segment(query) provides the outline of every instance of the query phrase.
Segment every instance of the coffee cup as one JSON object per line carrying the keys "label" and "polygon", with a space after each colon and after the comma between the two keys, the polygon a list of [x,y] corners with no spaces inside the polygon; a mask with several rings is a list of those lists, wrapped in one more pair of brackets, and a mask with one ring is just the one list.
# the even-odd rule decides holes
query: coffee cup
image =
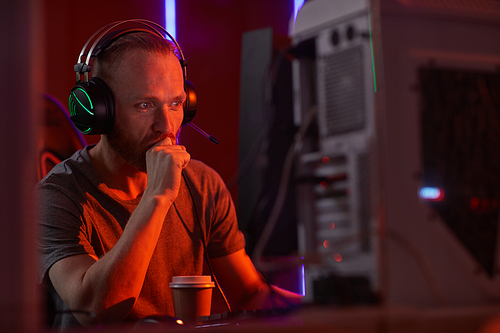
{"label": "coffee cup", "polygon": [[169,285],[172,291],[173,302],[175,315],[178,318],[188,323],[193,324],[197,322],[200,316],[210,316],[211,309],[212,289],[214,286],[210,275],[199,275],[197,276],[174,276],[171,283]]}

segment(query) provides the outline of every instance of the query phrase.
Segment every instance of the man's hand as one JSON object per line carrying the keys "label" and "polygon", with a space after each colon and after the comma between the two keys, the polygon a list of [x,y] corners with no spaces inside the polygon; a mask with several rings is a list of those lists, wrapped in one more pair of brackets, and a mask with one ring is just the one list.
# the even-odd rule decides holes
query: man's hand
{"label": "man's hand", "polygon": [[284,308],[301,304],[303,296],[266,284],[259,272],[256,269],[244,249],[225,256],[211,259],[212,266],[215,274],[226,294],[231,301],[233,305],[234,310],[246,310],[263,309]]}
{"label": "man's hand", "polygon": [[147,151],[146,156],[146,162],[148,179],[146,191],[152,195],[166,195],[172,202],[177,197],[181,180],[181,172],[187,165],[190,159],[190,155],[184,146],[175,144],[175,139],[168,137],[160,141]]}

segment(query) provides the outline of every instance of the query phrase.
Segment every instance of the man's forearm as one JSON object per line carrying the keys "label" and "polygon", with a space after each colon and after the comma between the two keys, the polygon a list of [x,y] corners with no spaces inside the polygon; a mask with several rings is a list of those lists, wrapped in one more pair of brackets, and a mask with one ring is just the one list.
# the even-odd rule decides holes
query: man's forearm
{"label": "man's forearm", "polygon": [[[150,260],[156,246],[166,213],[171,205],[171,201],[159,196],[144,197],[130,218],[119,240],[111,250],[96,261],[77,262],[80,258],[66,258],[55,264],[48,273],[57,291],[71,310],[81,310],[97,314],[103,322],[122,320],[130,310],[140,293]],[[79,321],[84,325],[88,323],[85,317],[79,317]],[[119,306],[119,304],[129,304],[126,306]]]}
{"label": "man's forearm", "polygon": [[249,309],[266,309],[287,308],[301,304],[303,298],[301,295],[285,290],[273,285],[264,284],[250,299],[249,297],[247,304],[244,305],[244,308]]}

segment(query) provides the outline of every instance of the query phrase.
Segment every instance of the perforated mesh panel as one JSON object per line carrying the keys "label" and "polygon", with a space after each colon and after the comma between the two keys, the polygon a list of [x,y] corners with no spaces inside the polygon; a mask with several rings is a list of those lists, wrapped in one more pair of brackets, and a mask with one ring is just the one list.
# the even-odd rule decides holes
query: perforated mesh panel
{"label": "perforated mesh panel", "polygon": [[326,110],[326,137],[341,133],[362,129],[365,125],[364,97],[363,72],[362,62],[363,56],[361,47],[356,47],[344,51],[323,57]]}

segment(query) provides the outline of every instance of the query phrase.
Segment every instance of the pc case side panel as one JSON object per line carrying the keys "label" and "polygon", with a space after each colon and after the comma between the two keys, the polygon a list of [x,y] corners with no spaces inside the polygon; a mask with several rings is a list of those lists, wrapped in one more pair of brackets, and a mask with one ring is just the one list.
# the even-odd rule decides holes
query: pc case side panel
{"label": "pc case side panel", "polygon": [[[425,183],[426,166],[423,140],[431,129],[433,123],[425,123],[422,118],[426,97],[423,91],[422,70],[433,72],[445,70],[455,73],[455,78],[466,73],[484,73],[473,77],[493,77],[500,63],[499,25],[487,21],[446,17],[444,11],[440,10],[439,16],[422,12],[397,12],[392,6],[390,11],[381,13],[386,108],[383,110],[386,124],[386,161],[384,165],[384,178],[387,197],[385,252],[387,256],[387,301],[392,304],[431,305],[473,305],[497,302],[500,298],[498,273],[489,274],[452,230],[450,224],[436,208],[440,203],[433,204],[419,198],[419,190]],[[446,200],[451,196],[467,196],[472,194],[453,186],[443,188]],[[458,123],[445,122],[441,132],[452,131],[454,126],[463,126]],[[444,84],[440,88],[446,93],[452,85]],[[441,160],[447,164],[450,160],[443,155]],[[490,88],[486,94],[499,94]],[[449,208],[453,210],[464,208],[454,205]],[[465,225],[475,223],[471,220],[464,220]],[[460,145],[455,144],[450,149],[460,149]],[[495,267],[498,267],[498,254],[495,258]],[[500,109],[492,112],[500,116]],[[465,140],[472,140],[474,136],[467,136]],[[452,151],[444,151],[447,156]],[[456,169],[447,169],[452,173]]]}
{"label": "pc case side panel", "polygon": [[[353,6],[352,12],[342,11],[342,17],[332,17],[326,25],[323,19],[315,31],[309,25],[307,32],[294,37],[295,46],[313,40],[314,50],[312,59],[299,59],[295,65],[296,120],[300,123],[309,108],[317,108],[316,120],[304,142],[304,147],[298,157],[299,232],[299,247],[305,257],[317,259],[306,266],[306,299],[319,303],[350,304],[373,303],[377,301],[376,293],[379,282],[377,262],[377,243],[376,210],[377,200],[372,200],[377,169],[371,167],[377,163],[374,151],[376,138],[373,69],[371,48],[369,7],[365,1],[363,8]],[[336,5],[334,1],[317,3],[330,6]]]}

